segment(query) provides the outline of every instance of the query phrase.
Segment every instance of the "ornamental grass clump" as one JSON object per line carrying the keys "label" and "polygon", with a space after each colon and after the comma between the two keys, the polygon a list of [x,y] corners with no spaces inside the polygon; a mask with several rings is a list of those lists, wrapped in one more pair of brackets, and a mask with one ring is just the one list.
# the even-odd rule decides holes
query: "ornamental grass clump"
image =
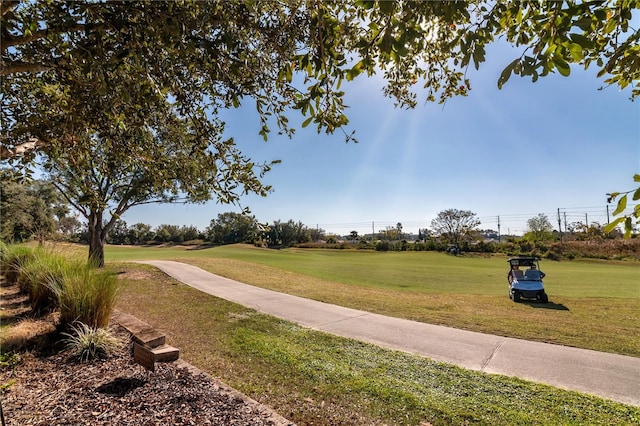
{"label": "ornamental grass clump", "polygon": [[111,314],[115,306],[119,292],[119,283],[114,272],[96,270],[88,265],[77,262],[71,262],[64,270],[59,296],[60,318],[60,327],[65,330],[75,322],[79,322],[87,325],[92,328],[104,328],[108,325]]}
{"label": "ornamental grass clump", "polygon": [[122,348],[125,343],[123,339],[117,337],[109,329],[91,327],[86,324],[79,322],[70,325],[70,333],[61,333],[67,337],[63,341],[70,352],[71,357],[79,359],[82,362],[97,358],[106,358],[116,351]]}
{"label": "ornamental grass clump", "polygon": [[[26,246],[12,245],[5,245],[0,253],[0,272],[5,278],[8,284],[12,285],[14,284],[18,284],[18,279],[20,275],[22,266],[35,257],[34,250]],[[21,291],[26,291],[26,289],[21,287],[20,286]]]}
{"label": "ornamental grass clump", "polygon": [[28,293],[31,306],[34,313],[38,314],[52,312],[57,308],[62,285],[63,273],[68,264],[65,258],[60,255],[41,249],[35,249],[33,259],[29,260],[21,267],[20,274],[18,281],[19,285]]}
{"label": "ornamental grass clump", "polygon": [[8,248],[8,246],[5,242],[0,240],[0,273],[2,272],[1,267],[2,269],[2,263],[1,265],[2,260],[4,257],[4,255]]}

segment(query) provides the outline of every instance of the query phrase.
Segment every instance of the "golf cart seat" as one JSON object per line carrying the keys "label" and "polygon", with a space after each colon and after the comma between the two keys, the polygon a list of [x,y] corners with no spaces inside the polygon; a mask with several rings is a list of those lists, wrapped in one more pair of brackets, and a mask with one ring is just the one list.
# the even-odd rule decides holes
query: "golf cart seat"
{"label": "golf cart seat", "polygon": [[533,269],[529,269],[531,270],[526,270],[524,274],[524,279],[527,280],[533,281],[537,281],[541,280],[541,274],[539,270]]}
{"label": "golf cart seat", "polygon": [[524,276],[523,271],[519,270],[512,270],[513,278],[517,280],[523,280],[524,278]]}

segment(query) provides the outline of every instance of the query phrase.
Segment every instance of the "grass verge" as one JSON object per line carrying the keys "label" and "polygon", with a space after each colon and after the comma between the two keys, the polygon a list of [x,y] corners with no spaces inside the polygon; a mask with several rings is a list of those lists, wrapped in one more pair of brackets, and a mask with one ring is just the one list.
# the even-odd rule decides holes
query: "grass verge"
{"label": "grass verge", "polygon": [[284,416],[301,425],[372,424],[483,424],[502,425],[525,424],[634,424],[640,422],[640,409],[573,392],[505,377],[474,372],[410,355],[302,328],[205,294],[172,280],[153,268],[142,265],[114,264],[109,266],[122,272],[123,292],[117,306],[168,333],[170,341],[181,349],[185,359],[253,398],[272,407]]}

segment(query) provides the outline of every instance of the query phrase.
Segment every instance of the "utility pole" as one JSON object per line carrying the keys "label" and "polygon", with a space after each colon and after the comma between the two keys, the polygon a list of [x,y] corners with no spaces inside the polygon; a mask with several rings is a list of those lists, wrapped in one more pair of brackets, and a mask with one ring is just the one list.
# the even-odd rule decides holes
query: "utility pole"
{"label": "utility pole", "polygon": [[562,231],[561,224],[560,207],[559,209],[558,207],[557,212],[558,228],[560,239],[561,243],[562,241]]}
{"label": "utility pole", "polygon": [[608,203],[606,206],[607,218],[607,224],[610,224],[609,208],[609,207]]}
{"label": "utility pole", "polygon": [[585,213],[585,223],[587,230],[589,226],[588,221],[588,215],[589,214]]}
{"label": "utility pole", "polygon": [[498,234],[498,240],[499,244],[501,242],[500,223],[500,216],[497,216],[497,220]]}
{"label": "utility pole", "polygon": [[564,229],[566,235],[567,233],[567,225],[566,212],[563,212],[564,222]]}

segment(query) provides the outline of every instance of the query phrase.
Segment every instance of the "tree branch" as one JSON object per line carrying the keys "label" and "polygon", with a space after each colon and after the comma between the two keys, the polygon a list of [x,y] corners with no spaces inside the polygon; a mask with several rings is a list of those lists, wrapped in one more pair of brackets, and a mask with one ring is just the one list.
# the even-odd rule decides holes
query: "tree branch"
{"label": "tree branch", "polygon": [[[33,41],[49,37],[50,34],[61,34],[79,31],[88,28],[88,26],[84,24],[75,24],[67,28],[47,28],[36,31],[28,35],[4,37],[4,39],[1,44],[1,50],[4,51],[10,47],[29,43]],[[90,25],[91,29],[102,27],[100,25]]]}
{"label": "tree branch", "polygon": [[89,219],[89,215],[87,211],[84,207],[77,203],[68,196],[68,188],[62,183],[52,179],[52,184],[67,201],[70,204],[87,219]]}
{"label": "tree branch", "polygon": [[47,66],[42,64],[38,64],[16,61],[7,63],[3,62],[0,66],[0,76],[26,72],[35,73],[48,70],[52,68],[52,66]]}
{"label": "tree branch", "polygon": [[1,2],[0,3],[0,16],[3,16],[14,9],[19,5],[20,1],[18,0],[5,0]]}
{"label": "tree branch", "polygon": [[39,147],[47,146],[50,144],[46,141],[38,138],[31,138],[26,142],[19,144],[12,148],[8,147],[5,145],[0,145],[0,160],[6,160],[14,158],[25,154],[26,152],[31,151]]}

